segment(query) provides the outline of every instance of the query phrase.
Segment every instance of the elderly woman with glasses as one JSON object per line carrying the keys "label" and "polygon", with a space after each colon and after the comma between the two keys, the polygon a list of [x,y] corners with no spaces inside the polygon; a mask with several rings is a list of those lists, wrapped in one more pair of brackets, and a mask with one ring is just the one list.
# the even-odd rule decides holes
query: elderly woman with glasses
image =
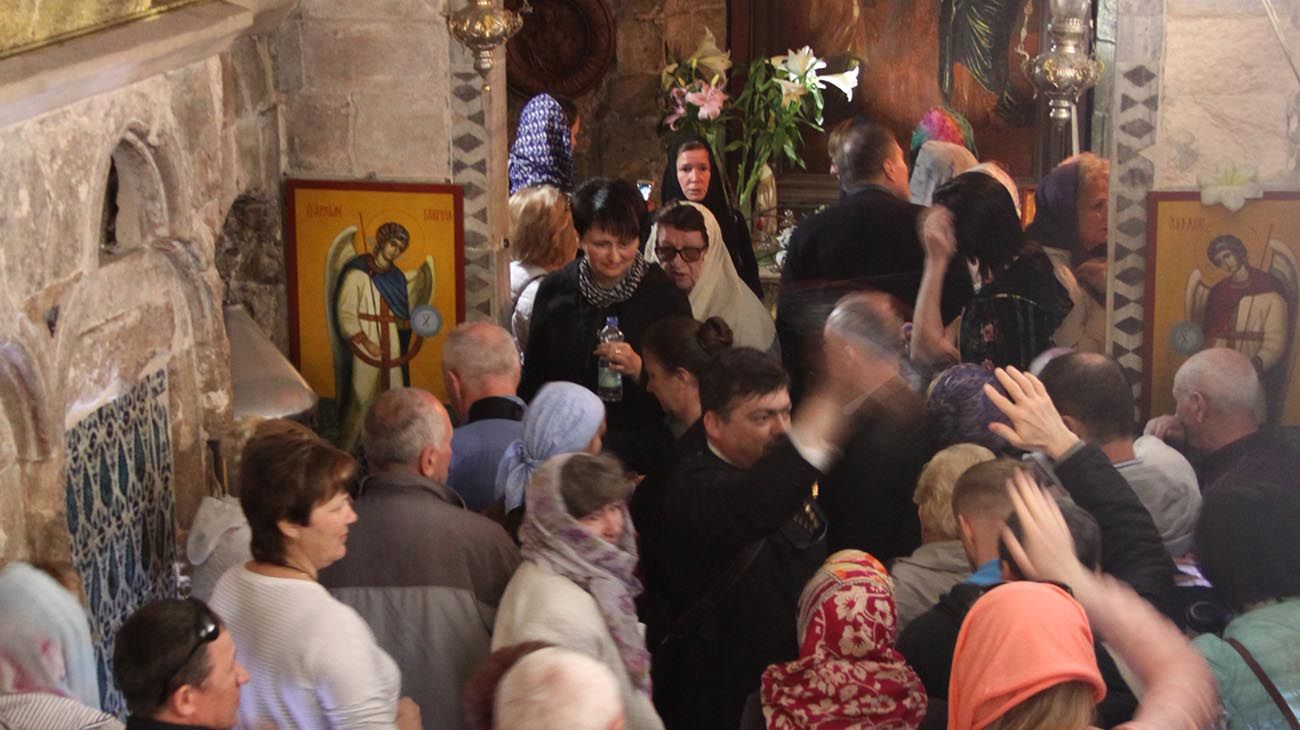
{"label": "elderly woman with glasses", "polygon": [[251,562],[231,568],[218,582],[211,601],[212,610],[224,618],[250,676],[242,692],[239,713],[240,726],[350,729],[373,728],[412,730],[421,727],[418,707],[408,698],[399,699],[400,673],[393,659],[379,647],[368,625],[353,609],[333,598],[316,579],[321,569],[344,557],[349,526],[357,520],[348,490],[359,472],[355,460],[296,423],[271,419],[260,425],[244,449],[240,469],[241,503],[251,531]]}
{"label": "elderly woman with glasses", "polygon": [[670,204],[659,212],[650,237],[652,245],[647,247],[647,258],[660,264],[676,286],[688,296],[694,318],[703,321],[715,316],[722,318],[732,329],[735,346],[773,352],[775,345],[775,325],[769,312],[739,276],[724,244],[718,221],[708,208],[699,203],[684,201]]}

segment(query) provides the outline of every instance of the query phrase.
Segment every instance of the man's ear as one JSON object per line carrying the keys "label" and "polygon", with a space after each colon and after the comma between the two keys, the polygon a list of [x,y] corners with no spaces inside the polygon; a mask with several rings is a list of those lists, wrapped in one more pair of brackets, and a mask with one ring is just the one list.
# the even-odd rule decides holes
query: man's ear
{"label": "man's ear", "polygon": [[702,418],[706,434],[712,440],[718,440],[718,435],[721,433],[724,422],[723,418],[713,411],[704,411]]}
{"label": "man's ear", "polygon": [[421,449],[418,456],[418,468],[421,475],[427,478],[431,477],[435,464],[437,463],[438,451],[437,447],[433,445],[428,445]]}
{"label": "man's ear", "polygon": [[462,391],[462,382],[458,374],[453,371],[444,368],[443,372],[445,385],[447,389],[449,397],[453,403],[459,403]]}
{"label": "man's ear", "polygon": [[1209,407],[1208,402],[1204,394],[1198,391],[1194,391],[1189,395],[1192,405],[1192,416],[1198,423],[1203,422],[1208,414]]}
{"label": "man's ear", "polygon": [[180,718],[189,718],[194,716],[197,710],[195,693],[199,690],[192,685],[186,684],[173,691],[164,704],[164,708]]}
{"label": "man's ear", "polygon": [[1084,441],[1088,441],[1089,437],[1086,429],[1080,421],[1074,417],[1062,414],[1061,417],[1064,424],[1072,433]]}

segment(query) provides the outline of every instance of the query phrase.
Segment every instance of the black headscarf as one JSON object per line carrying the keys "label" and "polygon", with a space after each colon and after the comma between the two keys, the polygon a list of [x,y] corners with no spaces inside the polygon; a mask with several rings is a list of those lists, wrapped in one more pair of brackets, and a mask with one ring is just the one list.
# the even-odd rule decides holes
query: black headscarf
{"label": "black headscarf", "polygon": [[708,143],[696,136],[686,136],[670,147],[667,163],[660,186],[661,200],[665,206],[672,202],[688,200],[677,179],[676,161],[682,147],[692,142],[701,144],[706,152],[710,166],[710,181],[704,199],[697,202],[709,209],[719,223],[726,246],[738,273],[747,286],[761,299],[762,289],[758,274],[757,262],[748,228],[742,216],[735,212],[728,203],[722,187],[720,168]]}

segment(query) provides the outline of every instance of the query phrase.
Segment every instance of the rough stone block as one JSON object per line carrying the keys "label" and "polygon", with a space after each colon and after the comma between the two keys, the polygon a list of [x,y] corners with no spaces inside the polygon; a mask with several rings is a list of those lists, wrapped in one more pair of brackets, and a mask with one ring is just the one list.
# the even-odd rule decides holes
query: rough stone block
{"label": "rough stone block", "polygon": [[276,81],[279,92],[287,94],[295,92],[304,87],[304,74],[302,44],[302,30],[301,21],[295,17],[291,18],[281,25],[274,37],[272,46],[275,60]]}
{"label": "rough stone block", "polygon": [[[636,69],[643,71],[661,69],[664,61],[664,37],[661,29],[657,24],[649,22],[619,24],[616,37],[618,62],[621,68]],[[679,53],[689,53],[694,47],[693,42],[669,44]]]}
{"label": "rough stone block", "polygon": [[448,141],[451,124],[450,111],[444,101],[431,95],[358,94],[353,98],[358,112],[352,148],[356,169],[361,174],[374,173],[381,177],[413,177],[421,179],[447,179],[451,177]]}
{"label": "rough stone block", "polygon": [[657,73],[634,73],[615,77],[609,87],[608,100],[609,108],[623,117],[657,117],[659,112],[658,101],[660,79]]}
{"label": "rough stone block", "polygon": [[1162,74],[1162,84],[1167,95],[1192,94],[1199,95],[1263,93],[1277,88],[1279,79],[1294,79],[1281,48],[1277,43],[1267,19],[1262,16],[1240,16],[1236,17],[1217,17],[1169,18],[1165,24],[1165,62]]}
{"label": "rough stone block", "polygon": [[1163,42],[1163,18],[1156,16],[1131,15],[1133,16],[1120,16],[1116,30],[1116,58],[1127,62],[1144,61],[1156,61],[1159,57]]}
{"label": "rough stone block", "polygon": [[1196,174],[1212,172],[1220,159],[1257,166],[1260,182],[1267,187],[1271,184],[1285,184],[1289,179],[1285,113],[1290,101],[1290,94],[1274,92],[1265,94],[1200,96],[1179,95],[1162,97],[1162,128],[1171,121],[1194,136],[1196,149],[1200,153],[1197,167],[1184,172],[1162,167],[1158,177],[1162,185],[1196,185]]}
{"label": "rough stone block", "polygon": [[[440,18],[448,4],[447,0],[367,0],[361,3],[354,0],[303,0],[300,6],[303,17],[313,19],[372,21],[377,18],[397,20],[402,19],[421,19],[428,20]],[[463,0],[452,0],[451,5],[458,9]]]}
{"label": "rough stone block", "polygon": [[436,77],[446,77],[447,58],[445,25],[431,21],[391,23],[365,23],[334,21],[306,22],[303,27],[303,49],[305,84],[310,90],[357,91],[381,88],[399,88],[425,85]]}
{"label": "rough stone block", "polygon": [[303,94],[292,97],[286,107],[286,122],[290,173],[322,173],[343,174],[352,173],[350,150],[353,101],[343,94]]}

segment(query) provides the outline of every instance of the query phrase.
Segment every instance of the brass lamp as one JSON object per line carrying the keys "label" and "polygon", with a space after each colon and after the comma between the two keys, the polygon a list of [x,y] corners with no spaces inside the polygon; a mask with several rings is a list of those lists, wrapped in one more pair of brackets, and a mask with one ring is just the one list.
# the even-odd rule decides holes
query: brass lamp
{"label": "brass lamp", "polygon": [[[1092,31],[1092,0],[1049,0],[1048,49],[1026,63],[1025,72],[1037,90],[1048,98],[1051,141],[1050,145],[1054,156],[1059,155],[1051,164],[1078,151],[1077,130],[1074,124],[1076,103],[1081,94],[1096,84],[1102,72],[1102,63],[1091,53]],[[1068,141],[1063,139],[1068,129]]]}
{"label": "brass lamp", "polygon": [[490,91],[488,76],[493,66],[493,53],[495,48],[507,42],[523,25],[522,13],[530,13],[532,9],[526,0],[519,13],[502,7],[496,7],[493,0],[471,0],[461,9],[445,15],[450,33],[476,56],[474,65],[484,80],[482,90]]}

